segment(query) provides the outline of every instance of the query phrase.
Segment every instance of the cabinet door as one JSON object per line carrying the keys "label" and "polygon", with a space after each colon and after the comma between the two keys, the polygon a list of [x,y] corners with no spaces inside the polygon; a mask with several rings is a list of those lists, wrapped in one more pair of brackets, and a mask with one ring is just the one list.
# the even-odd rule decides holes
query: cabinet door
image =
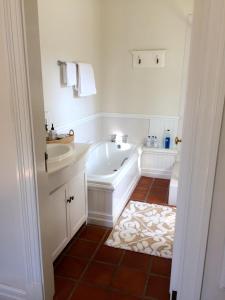
{"label": "cabinet door", "polygon": [[85,174],[86,173],[82,172],[72,178],[68,185],[67,192],[67,198],[73,197],[72,198],[72,200],[69,206],[69,221],[70,233],[71,237],[78,231],[81,226],[86,220],[87,215],[86,211],[87,207],[86,202],[86,189]]}
{"label": "cabinet door", "polygon": [[51,246],[52,256],[53,260],[58,256],[67,244],[69,242],[70,238],[68,225],[67,214],[68,206],[66,200],[66,186],[63,186],[49,196],[50,205],[51,209],[51,213],[49,217],[49,231],[50,235],[49,238]]}

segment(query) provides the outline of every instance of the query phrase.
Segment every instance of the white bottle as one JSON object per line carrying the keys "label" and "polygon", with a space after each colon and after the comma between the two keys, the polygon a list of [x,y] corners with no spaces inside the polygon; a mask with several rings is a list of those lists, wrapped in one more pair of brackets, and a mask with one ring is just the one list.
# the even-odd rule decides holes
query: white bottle
{"label": "white bottle", "polygon": [[153,144],[154,142],[154,148],[158,148],[158,139],[156,135],[154,138]]}
{"label": "white bottle", "polygon": [[151,147],[151,138],[149,135],[146,140],[146,147],[149,148]]}

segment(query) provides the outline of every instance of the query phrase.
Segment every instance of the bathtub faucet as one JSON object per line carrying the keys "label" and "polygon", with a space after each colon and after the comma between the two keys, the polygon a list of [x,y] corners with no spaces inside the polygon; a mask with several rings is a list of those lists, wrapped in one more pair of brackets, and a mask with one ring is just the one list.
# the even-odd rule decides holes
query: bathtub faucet
{"label": "bathtub faucet", "polygon": [[111,142],[116,143],[117,137],[117,136],[118,135],[114,134],[112,135],[111,136]]}
{"label": "bathtub faucet", "polygon": [[114,134],[112,135],[111,136],[111,142],[116,143],[127,143],[128,141],[128,135],[119,136],[115,134]]}

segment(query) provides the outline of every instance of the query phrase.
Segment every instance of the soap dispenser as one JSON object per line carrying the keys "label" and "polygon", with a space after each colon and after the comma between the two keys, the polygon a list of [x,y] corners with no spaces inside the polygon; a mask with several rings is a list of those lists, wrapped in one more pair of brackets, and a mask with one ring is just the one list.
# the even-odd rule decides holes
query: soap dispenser
{"label": "soap dispenser", "polygon": [[55,140],[57,137],[56,130],[55,132],[54,126],[52,123],[51,130],[49,132],[49,139],[51,140]]}

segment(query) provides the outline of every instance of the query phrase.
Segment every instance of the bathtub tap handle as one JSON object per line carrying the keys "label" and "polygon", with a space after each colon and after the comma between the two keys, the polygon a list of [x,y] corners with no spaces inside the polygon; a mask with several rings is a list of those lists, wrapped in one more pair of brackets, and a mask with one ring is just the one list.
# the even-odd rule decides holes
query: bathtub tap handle
{"label": "bathtub tap handle", "polygon": [[116,143],[117,136],[118,135],[115,134],[111,135],[111,142]]}
{"label": "bathtub tap handle", "polygon": [[127,143],[128,141],[128,135],[127,134],[122,136],[122,141],[123,143]]}

